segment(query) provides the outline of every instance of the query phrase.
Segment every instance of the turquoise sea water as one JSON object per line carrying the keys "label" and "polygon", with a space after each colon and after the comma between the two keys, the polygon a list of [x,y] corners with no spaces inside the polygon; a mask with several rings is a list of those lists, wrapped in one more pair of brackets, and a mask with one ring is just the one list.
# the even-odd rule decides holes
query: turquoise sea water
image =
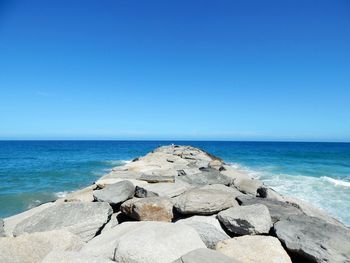
{"label": "turquoise sea water", "polygon": [[167,145],[172,143],[199,147],[220,157],[232,165],[249,173],[253,176],[257,177],[280,192],[303,199],[330,213],[350,226],[350,143],[314,143],[268,142],[210,142],[188,141],[184,142],[176,141],[0,141],[0,217],[6,217],[25,210],[38,204],[55,199],[71,191],[89,185],[112,168],[134,158],[145,154],[158,146]]}

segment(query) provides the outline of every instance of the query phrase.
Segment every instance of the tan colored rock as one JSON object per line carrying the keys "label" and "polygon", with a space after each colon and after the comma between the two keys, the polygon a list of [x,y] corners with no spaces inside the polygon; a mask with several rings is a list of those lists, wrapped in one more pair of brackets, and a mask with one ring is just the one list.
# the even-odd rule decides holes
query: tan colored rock
{"label": "tan colored rock", "polygon": [[121,205],[121,212],[130,217],[140,221],[160,221],[171,222],[173,215],[173,204],[170,198],[162,197],[150,197],[146,198],[134,198],[129,200],[125,202]]}
{"label": "tan colored rock", "polygon": [[193,189],[188,191],[187,191],[175,199],[175,206],[179,213],[184,214],[189,214],[208,215],[213,214],[234,206],[239,206],[232,195],[226,192],[220,190],[208,189]]}
{"label": "tan colored rock", "polygon": [[283,248],[280,242],[277,238],[269,236],[250,236],[246,236],[238,237],[222,241],[217,244],[216,249],[218,251],[233,259],[243,263],[290,263],[292,262],[286,251]]}
{"label": "tan colored rock", "polygon": [[53,230],[55,231],[42,232],[29,234],[25,234],[18,237],[8,237],[0,238],[0,261],[5,263],[9,262],[14,263],[26,263],[41,262],[44,257],[49,253],[54,250],[69,251],[78,251],[85,243],[77,236],[73,234],[66,230]]}
{"label": "tan colored rock", "polygon": [[73,251],[64,251],[58,250],[60,251],[53,251],[48,254],[41,263],[113,263],[114,261],[102,256],[92,256],[85,253]]}
{"label": "tan colored rock", "polygon": [[108,185],[114,184],[117,183],[124,181],[128,181],[132,183],[135,186],[133,187],[139,186],[137,187],[142,187],[148,184],[148,182],[139,180],[131,179],[112,178],[106,178],[104,179],[99,179],[95,184],[100,188],[104,188]]}
{"label": "tan colored rock", "polygon": [[68,195],[63,198],[56,200],[56,203],[67,202],[77,201],[88,202],[92,202],[94,201],[93,192],[97,187],[98,186],[94,184],[92,185],[87,187],[80,190],[78,190],[68,194]]}

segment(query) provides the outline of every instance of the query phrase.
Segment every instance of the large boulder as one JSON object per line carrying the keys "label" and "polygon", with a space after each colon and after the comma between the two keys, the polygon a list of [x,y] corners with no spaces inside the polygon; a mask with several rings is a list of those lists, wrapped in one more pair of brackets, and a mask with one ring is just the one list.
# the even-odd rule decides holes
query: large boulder
{"label": "large boulder", "polygon": [[134,196],[135,189],[134,185],[130,182],[125,180],[114,184],[108,185],[104,188],[100,190],[95,190],[93,193],[95,200],[99,201],[100,202],[107,202],[112,205],[117,205]]}
{"label": "large boulder", "polygon": [[120,263],[170,263],[187,253],[198,248],[205,248],[205,245],[200,238],[196,231],[192,228],[183,224],[177,224],[162,222],[144,222],[131,222],[120,224],[109,231],[98,236],[89,242],[82,250],[82,252],[97,256],[106,256]]}
{"label": "large boulder", "polygon": [[216,229],[222,233],[226,234],[227,233],[223,230],[221,225],[216,215],[205,216],[195,215],[193,216],[192,216],[185,218],[178,219],[176,222],[188,224],[190,225],[198,223],[204,223],[209,224],[216,228]]}
{"label": "large boulder", "polygon": [[211,263],[215,262],[220,263],[241,263],[238,261],[234,260],[231,258],[221,253],[214,250],[202,248],[200,248],[192,251],[182,256],[177,260],[172,263]]}
{"label": "large boulder", "polygon": [[268,234],[272,226],[272,222],[270,214],[268,209],[266,206],[259,204],[247,206],[239,206],[228,209],[219,213],[218,216],[219,221],[232,233],[238,235]]}
{"label": "large boulder", "polygon": [[277,222],[278,221],[291,215],[302,215],[304,214],[299,208],[294,205],[284,202],[271,199],[245,196],[240,196],[236,198],[241,205],[242,206],[246,206],[256,204],[262,204],[266,206],[269,210],[273,223]]}
{"label": "large boulder", "polygon": [[112,213],[112,209],[108,203],[94,202],[85,203],[83,202],[68,202],[49,207],[28,217],[17,224],[13,232],[14,236],[18,236],[25,233],[43,232],[52,230],[65,229],[79,236],[85,241],[92,239],[105,223],[106,224],[109,218]]}
{"label": "large boulder", "polygon": [[130,217],[140,221],[162,221],[171,222],[173,215],[173,204],[170,198],[162,197],[150,197],[146,198],[134,198],[127,201],[122,204],[120,208],[121,212]]}
{"label": "large boulder", "polygon": [[41,262],[44,257],[50,252],[54,250],[69,251],[77,251],[83,246],[84,242],[77,236],[73,234],[66,230],[56,230],[52,231],[44,232],[37,233],[27,234],[17,237],[6,237],[0,238],[0,262],[23,263]]}
{"label": "large boulder", "polygon": [[234,183],[233,183],[236,188],[243,193],[248,194],[255,196],[258,194],[258,189],[262,187],[263,185],[263,184],[260,180],[254,179],[241,179],[239,180],[234,180]]}
{"label": "large boulder", "polygon": [[146,197],[157,196],[174,197],[179,195],[192,188],[189,184],[179,181],[174,182],[176,183],[158,183],[145,185],[144,187],[137,187],[135,191],[135,195],[139,197]]}
{"label": "large boulder", "polygon": [[195,214],[208,215],[213,214],[234,206],[239,206],[230,193],[224,192],[220,190],[208,189],[193,189],[184,193],[177,198],[176,199],[175,206],[179,213],[184,214]]}
{"label": "large boulder", "polygon": [[226,240],[221,242],[217,244],[216,249],[218,251],[233,259],[243,263],[290,263],[292,262],[290,258],[286,252],[277,238],[269,236],[243,236]]}
{"label": "large boulder", "polygon": [[67,202],[77,201],[86,202],[90,202],[94,201],[93,192],[97,187],[98,186],[94,184],[92,185],[87,187],[70,193],[66,196],[55,201],[58,203]]}
{"label": "large boulder", "polygon": [[278,222],[274,225],[274,229],[277,236],[289,251],[293,254],[302,259],[308,260],[308,262],[340,262],[350,262],[350,231],[347,227],[342,227],[328,223],[322,219],[306,216],[296,215],[298,216],[291,216]]}
{"label": "large boulder", "polygon": [[1,218],[0,220],[0,237],[2,237],[6,236],[6,234],[4,228],[4,222]]}
{"label": "large boulder", "polygon": [[13,236],[13,232],[16,226],[21,222],[35,214],[44,210],[48,208],[56,205],[56,204],[52,202],[47,202],[49,203],[45,203],[38,206],[16,215],[2,219],[4,220],[4,229],[7,237],[8,236]]}
{"label": "large boulder", "polygon": [[180,220],[176,222],[179,223],[183,223],[195,229],[199,235],[200,237],[207,247],[207,248],[214,249],[217,243],[223,240],[229,239],[230,237],[225,232],[221,231],[215,226],[211,224],[203,222],[188,221],[184,220]]}
{"label": "large boulder", "polygon": [[244,194],[234,187],[230,187],[220,184],[213,184],[211,185],[207,185],[200,188],[203,189],[210,189],[219,190],[231,194],[233,198],[244,195]]}
{"label": "large boulder", "polygon": [[231,178],[224,175],[215,169],[207,168],[205,169],[201,169],[201,172],[193,175],[185,175],[180,177],[181,180],[189,184],[194,185],[200,186],[201,185],[221,184],[226,185],[230,185],[234,182]]}

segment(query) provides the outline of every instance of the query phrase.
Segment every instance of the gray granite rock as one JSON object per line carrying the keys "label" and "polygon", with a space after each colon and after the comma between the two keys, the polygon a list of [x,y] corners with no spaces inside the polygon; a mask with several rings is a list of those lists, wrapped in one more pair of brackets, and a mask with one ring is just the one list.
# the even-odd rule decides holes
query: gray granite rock
{"label": "gray granite rock", "polygon": [[2,237],[6,236],[6,234],[4,228],[4,222],[1,218],[0,220],[0,237]]}
{"label": "gray granite rock", "polygon": [[16,215],[9,217],[3,219],[4,223],[4,229],[7,237],[8,236],[13,236],[13,232],[15,228],[19,223],[35,214],[48,208],[57,205],[56,203],[52,202],[47,202],[49,203],[45,203],[33,208]]}
{"label": "gray granite rock", "polygon": [[114,261],[102,256],[93,256],[77,251],[69,251],[55,250],[46,255],[46,256],[41,263],[113,263]]}
{"label": "gray granite rock", "polygon": [[123,202],[128,199],[134,196],[135,188],[133,184],[131,182],[127,181],[122,181],[117,183],[109,185],[108,185],[104,188],[100,190],[95,190],[93,193],[95,200],[99,201],[100,202],[107,202],[112,205],[116,205]]}
{"label": "gray granite rock", "polygon": [[144,187],[137,188],[135,192],[135,196],[140,197],[165,196],[163,197],[174,197],[179,195],[192,188],[193,187],[188,184],[180,181],[176,181],[175,183],[158,183],[145,185]]}
{"label": "gray granite rock", "polygon": [[221,231],[218,230],[218,228],[211,224],[209,224],[204,222],[186,221],[179,221],[176,223],[182,223],[187,225],[195,229],[207,247],[207,248],[214,249],[217,243],[223,240],[229,239],[230,237],[225,232]]}
{"label": "gray granite rock", "polygon": [[173,204],[170,198],[164,197],[149,197],[147,198],[135,198],[128,200],[122,204],[120,208],[121,212],[130,217],[137,220],[142,221],[160,221],[171,222],[173,215]]}
{"label": "gray granite rock", "polygon": [[291,215],[302,215],[304,214],[299,208],[294,205],[284,202],[265,198],[261,198],[245,196],[240,196],[236,198],[241,205],[244,206],[255,204],[262,204],[266,206],[269,210],[272,220],[273,224],[274,223],[278,221]]}
{"label": "gray granite rock", "polygon": [[182,256],[182,257],[172,263],[214,263],[212,262],[221,263],[241,263],[238,261],[228,257],[221,253],[210,249],[200,248],[202,249],[197,249],[190,252]]}
{"label": "gray granite rock", "polygon": [[155,175],[142,175],[140,178],[140,180],[146,181],[150,183],[158,183],[162,182],[171,183],[175,182],[175,176]]}
{"label": "gray granite rock", "polygon": [[259,204],[247,206],[241,206],[233,207],[219,213],[218,216],[219,221],[232,233],[238,235],[268,234],[272,225],[271,217],[267,207],[263,205]]}
{"label": "gray granite rock", "polygon": [[239,180],[234,180],[234,183],[233,183],[236,188],[243,193],[248,194],[255,196],[257,195],[257,191],[261,186],[262,188],[263,184],[260,180],[254,179],[241,179]]}
{"label": "gray granite rock", "polygon": [[123,223],[115,227],[110,231],[102,234],[90,241],[81,251],[94,256],[105,256],[110,258],[119,263],[170,263],[187,253],[198,248],[205,248],[205,245],[200,238],[197,232],[192,228],[186,225],[163,222],[141,221],[143,222],[131,222]]}
{"label": "gray granite rock", "polygon": [[229,187],[221,184],[214,184],[210,185],[206,185],[200,188],[203,189],[211,189],[218,190],[229,193],[233,198],[244,195],[244,194],[237,189],[233,186]]}
{"label": "gray granite rock", "polygon": [[[245,236],[237,237],[219,242],[216,247],[216,250],[233,259],[243,263],[290,263],[292,262],[290,258],[282,246],[280,242],[277,238],[269,236],[262,236],[258,235],[252,236],[247,235]],[[297,263],[302,263],[299,261],[294,261]]]}
{"label": "gray granite rock", "polygon": [[43,232],[52,230],[65,229],[77,235],[85,241],[92,239],[105,223],[106,224],[109,218],[112,213],[112,209],[108,203],[94,202],[71,202],[67,203],[63,203],[52,206],[34,214],[18,223],[13,232],[14,236],[18,236],[25,233]]}
{"label": "gray granite rock", "polygon": [[191,225],[192,224],[200,223],[204,223],[212,225],[214,227],[220,232],[224,234],[226,234],[226,233],[223,229],[216,215],[205,216],[195,215],[193,216],[192,216],[185,218],[178,219],[176,222],[179,223],[183,223]]}
{"label": "gray granite rock", "polygon": [[238,206],[237,202],[234,199],[231,194],[219,190],[207,189],[193,189],[184,193],[177,198],[176,197],[175,206],[179,213],[184,214],[193,214],[206,215],[213,214],[234,206]]}
{"label": "gray granite rock", "polygon": [[66,230],[55,230],[53,231],[43,232],[37,233],[27,234],[17,237],[4,237],[0,238],[0,262],[7,263],[26,263],[41,262],[44,257],[53,250],[57,250],[66,251],[66,250],[75,251],[79,250],[85,243],[77,236],[73,234]]}
{"label": "gray granite rock", "polygon": [[135,197],[142,198],[150,197],[154,197],[159,196],[159,195],[151,191],[150,191],[143,187],[136,186],[135,189]]}
{"label": "gray granite rock", "polygon": [[320,219],[303,215],[294,215],[280,221],[274,225],[274,229],[277,236],[285,246],[289,252],[299,257],[300,260],[307,260],[307,262],[328,263],[328,262],[339,263],[350,262],[350,232],[349,228],[337,226]]}
{"label": "gray granite rock", "polygon": [[180,177],[181,180],[188,183],[192,185],[198,185],[198,186],[202,185],[215,184],[230,185],[234,182],[233,181],[230,177],[224,175],[215,169],[207,168],[205,169],[201,169],[201,172],[193,175],[185,175]]}

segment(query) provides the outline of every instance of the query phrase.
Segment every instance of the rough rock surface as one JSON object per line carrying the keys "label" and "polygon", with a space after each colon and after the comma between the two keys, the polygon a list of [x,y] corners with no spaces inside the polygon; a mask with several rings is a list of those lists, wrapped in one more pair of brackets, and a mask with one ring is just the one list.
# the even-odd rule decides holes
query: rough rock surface
{"label": "rough rock surface", "polygon": [[4,228],[4,222],[1,218],[0,221],[0,237],[2,237],[6,236]]}
{"label": "rough rock surface", "polygon": [[224,175],[215,169],[208,168],[206,169],[201,169],[201,172],[197,174],[191,175],[185,175],[178,178],[185,182],[192,185],[198,185],[198,186],[202,185],[221,184],[226,185],[230,185],[234,182],[233,181],[230,177]]}
{"label": "rough rock surface", "polygon": [[181,195],[176,199],[175,206],[179,213],[184,214],[193,214],[206,215],[213,214],[233,206],[237,206],[237,203],[231,194],[219,190],[209,189],[194,189],[186,192]]}
{"label": "rough rock surface", "polygon": [[222,253],[231,258],[243,263],[291,263],[291,259],[283,248],[281,244],[277,238],[269,236],[243,236],[226,240],[221,242],[216,245],[216,250]]}
{"label": "rough rock surface", "polygon": [[216,215],[204,216],[195,215],[189,217],[177,220],[176,222],[188,224],[197,223],[204,223],[209,224],[213,226],[219,231],[225,234],[227,233],[223,230],[221,225]]}
{"label": "rough rock surface", "polygon": [[273,223],[277,222],[278,221],[291,215],[302,215],[304,214],[300,209],[293,205],[288,203],[270,199],[263,198],[259,198],[243,196],[240,196],[236,198],[241,205],[244,206],[255,204],[262,204],[266,206],[269,210]]}
{"label": "rough rock surface", "polygon": [[4,229],[7,237],[8,236],[13,236],[13,232],[15,228],[19,223],[35,214],[48,208],[52,206],[55,206],[55,203],[51,202],[47,203],[45,203],[43,204],[26,211],[7,218],[4,218]]}
{"label": "rough rock surface", "polygon": [[241,235],[264,234],[268,234],[272,225],[272,221],[267,207],[263,205],[259,204],[247,206],[239,206],[228,209],[219,213],[218,216],[219,221],[233,234]]}
{"label": "rough rock surface", "polygon": [[97,187],[98,186],[94,184],[92,185],[77,191],[70,193],[66,196],[57,200],[56,203],[65,202],[79,201],[86,202],[90,202],[94,201],[93,192]]}
{"label": "rough rock surface", "polygon": [[223,240],[229,239],[230,237],[225,232],[218,230],[218,228],[211,224],[203,222],[187,221],[181,221],[181,220],[176,223],[183,223],[195,229],[199,235],[202,240],[208,248],[214,249],[217,243]]}
{"label": "rough rock surface", "polygon": [[278,237],[290,252],[310,262],[340,262],[350,262],[350,231],[348,228],[342,227],[328,223],[318,218],[297,215],[299,216],[290,216],[289,218],[279,221],[274,225],[274,229]]}
{"label": "rough rock surface", "polygon": [[73,251],[66,251],[58,250],[50,252],[47,256],[46,254],[46,256],[41,263],[110,263],[115,262],[107,258],[100,256],[95,257],[84,253]]}
{"label": "rough rock surface", "polygon": [[206,185],[200,188],[203,189],[211,189],[218,190],[229,193],[234,198],[244,195],[244,194],[234,187],[235,186],[230,187],[220,184],[214,184],[210,185]]}
{"label": "rough rock surface", "polygon": [[256,197],[258,189],[263,186],[263,184],[260,180],[254,179],[243,179],[239,180],[235,180],[234,182],[234,185],[237,189],[243,193],[248,194],[250,194]]}
{"label": "rough rock surface", "polygon": [[130,217],[140,221],[160,221],[171,222],[173,215],[173,204],[170,198],[162,197],[149,197],[147,198],[134,198],[129,200],[125,202],[121,205],[121,212],[125,214]]}
{"label": "rough rock surface", "polygon": [[142,187],[137,188],[135,192],[136,192],[138,197],[144,197],[159,196],[174,197],[180,195],[193,187],[188,184],[180,181],[179,182],[171,183],[163,183],[149,184]]}
{"label": "rough rock surface", "polygon": [[190,252],[182,256],[182,257],[172,263],[214,263],[212,262],[221,263],[239,263],[241,262],[231,259],[233,258],[228,257],[223,254],[213,250],[209,249],[201,248],[202,249],[197,249]]}
{"label": "rough rock surface", "polygon": [[198,248],[205,248],[205,245],[200,238],[196,231],[192,228],[183,224],[177,224],[162,222],[135,222],[131,223],[124,223],[115,227],[109,232],[96,237],[85,246],[82,251],[91,255],[102,256],[107,256],[120,263],[170,263],[187,253]]}
{"label": "rough rock surface", "polygon": [[25,234],[21,236],[17,237],[6,237],[0,238],[0,262],[7,263],[7,262],[16,263],[25,263],[40,262],[50,251],[57,250],[61,250],[63,251],[68,250],[77,251],[83,246],[84,242],[77,236],[65,230],[53,230],[55,231],[43,232],[39,233]]}
{"label": "rough rock surface", "polygon": [[107,223],[108,219],[112,213],[112,209],[108,203],[94,202],[85,203],[81,202],[71,202],[67,203],[63,203],[52,206],[34,214],[20,222],[15,228],[13,233],[15,237],[25,233],[41,232],[60,229],[66,229],[82,238],[86,242],[95,236],[95,235],[103,225]]}
{"label": "rough rock surface", "polygon": [[112,205],[116,205],[134,196],[135,188],[134,186],[131,182],[127,181],[122,181],[114,184],[108,185],[104,188],[100,190],[95,190],[93,193],[95,200],[99,201],[100,202],[107,202]]}

